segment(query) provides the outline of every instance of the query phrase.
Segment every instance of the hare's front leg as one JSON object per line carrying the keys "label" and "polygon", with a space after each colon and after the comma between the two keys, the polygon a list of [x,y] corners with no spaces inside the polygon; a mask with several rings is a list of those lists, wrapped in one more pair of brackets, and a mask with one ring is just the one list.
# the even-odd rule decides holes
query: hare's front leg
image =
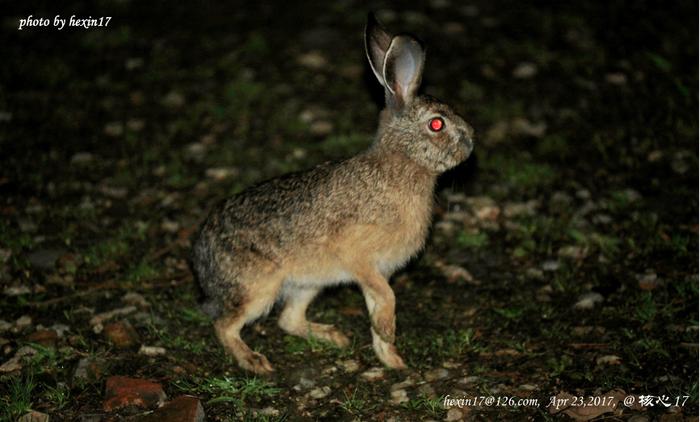
{"label": "hare's front leg", "polygon": [[380,361],[389,367],[396,369],[404,369],[406,366],[393,344],[395,339],[395,296],[386,278],[377,271],[373,269],[358,273],[358,282],[364,295],[372,325],[371,329],[374,350]]}
{"label": "hare's front leg", "polygon": [[285,296],[285,304],[278,321],[279,326],[287,333],[305,338],[309,336],[330,342],[340,347],[347,347],[350,343],[350,339],[332,325],[311,322],[306,319],[306,311],[308,307],[320,290],[320,288],[312,287],[290,287]]}

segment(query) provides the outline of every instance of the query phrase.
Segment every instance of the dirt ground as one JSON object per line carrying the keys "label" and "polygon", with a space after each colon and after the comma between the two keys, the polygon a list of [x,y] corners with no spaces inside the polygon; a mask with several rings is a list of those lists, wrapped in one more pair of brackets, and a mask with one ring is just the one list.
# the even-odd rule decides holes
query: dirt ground
{"label": "dirt ground", "polygon": [[[20,2],[5,5],[1,22],[0,129],[0,421],[14,421],[32,409],[68,421],[137,420],[154,410],[137,406],[105,411],[105,381],[115,374],[155,381],[170,399],[184,394],[198,397],[209,421],[265,420],[531,420],[698,421],[698,4],[690,0],[657,6],[646,2],[523,2],[434,0],[396,5],[347,0],[321,3],[203,2],[162,3],[106,0],[88,6],[81,2]],[[391,30],[416,34],[428,45],[423,91],[449,103],[476,129],[476,152],[467,162],[440,178],[433,226],[425,251],[391,279],[397,300],[397,345],[410,370],[384,370],[372,351],[367,314],[359,289],[348,286],[329,289],[310,307],[309,319],[337,325],[354,340],[347,350],[285,335],[276,325],[277,310],[244,330],[244,339],[270,359],[277,372],[263,379],[243,372],[216,342],[210,320],[197,308],[198,293],[187,263],[191,235],[212,204],[259,181],[357,153],[371,144],[383,96],[364,59],[362,31],[369,9]],[[71,17],[112,17],[107,26],[69,27]],[[17,26],[29,16],[49,18],[48,26]],[[56,15],[69,20],[62,30],[53,26]]]}

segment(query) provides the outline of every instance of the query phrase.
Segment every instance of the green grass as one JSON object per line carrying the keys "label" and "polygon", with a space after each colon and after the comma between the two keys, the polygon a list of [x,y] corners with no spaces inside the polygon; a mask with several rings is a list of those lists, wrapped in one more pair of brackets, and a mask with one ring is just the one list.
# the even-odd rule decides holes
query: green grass
{"label": "green grass", "polygon": [[482,248],[488,244],[489,238],[487,234],[483,232],[472,233],[463,231],[458,234],[456,239],[456,243],[458,247],[465,248]]}
{"label": "green grass", "polygon": [[28,371],[27,374],[15,376],[11,377],[7,383],[9,387],[7,396],[2,397],[3,406],[4,410],[0,414],[5,421],[13,421],[30,410],[33,404],[33,393],[37,386],[34,380],[32,371]]}
{"label": "green grass", "polygon": [[480,166],[485,170],[494,175],[495,178],[506,183],[512,188],[521,192],[531,192],[538,189],[548,188],[556,179],[557,173],[553,167],[546,163],[533,161],[524,155],[512,156],[495,153],[493,155],[487,156],[480,161]]}
{"label": "green grass", "polygon": [[374,407],[358,395],[358,387],[355,387],[350,395],[347,391],[344,391],[344,398],[340,401],[339,406],[346,412],[352,415],[356,416],[364,413]]}
{"label": "green grass", "polygon": [[413,412],[420,411],[427,411],[432,416],[442,420],[446,412],[442,406],[442,401],[439,397],[431,398],[422,394],[415,398],[401,404],[404,408]]}
{"label": "green grass", "polygon": [[175,387],[190,394],[193,393],[204,394],[210,397],[206,403],[210,405],[218,403],[231,403],[241,410],[248,399],[257,400],[271,399],[280,393],[281,389],[269,383],[269,382],[256,377],[248,378],[225,377],[212,377],[199,380],[179,380],[172,383]]}

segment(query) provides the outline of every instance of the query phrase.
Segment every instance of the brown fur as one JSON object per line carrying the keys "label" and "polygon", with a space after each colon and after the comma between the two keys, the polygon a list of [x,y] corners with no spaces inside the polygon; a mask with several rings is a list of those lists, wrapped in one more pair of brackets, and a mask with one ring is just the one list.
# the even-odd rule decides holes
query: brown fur
{"label": "brown fur", "polygon": [[[305,316],[308,305],[322,288],[331,284],[355,281],[360,286],[366,301],[372,323],[373,346],[380,360],[391,368],[403,368],[404,364],[393,345],[395,337],[395,298],[387,279],[422,248],[429,228],[436,178],[442,172],[467,158],[471,150],[471,128],[445,105],[431,98],[415,96],[422,69],[422,50],[414,39],[404,35],[386,51],[386,37],[393,40],[371,17],[368,26],[368,48],[374,51],[373,68],[379,78],[378,61],[385,53],[387,63],[398,63],[391,79],[396,93],[387,88],[387,110],[383,111],[376,141],[367,151],[339,163],[324,163],[306,172],[287,175],[250,188],[215,207],[201,228],[193,247],[193,269],[207,299],[206,309],[216,318],[214,325],[218,338],[243,368],[259,373],[270,372],[272,367],[265,357],[252,351],[240,337],[240,330],[247,323],[266,313],[280,297],[285,303],[278,322],[281,328],[292,335],[313,336],[346,347],[348,338],[332,326],[308,322]],[[444,131],[432,133],[426,123],[434,116],[440,116],[446,122]],[[371,44],[375,38],[383,41],[381,45]],[[386,88],[387,80],[379,79]],[[415,60],[401,60],[409,56]]]}

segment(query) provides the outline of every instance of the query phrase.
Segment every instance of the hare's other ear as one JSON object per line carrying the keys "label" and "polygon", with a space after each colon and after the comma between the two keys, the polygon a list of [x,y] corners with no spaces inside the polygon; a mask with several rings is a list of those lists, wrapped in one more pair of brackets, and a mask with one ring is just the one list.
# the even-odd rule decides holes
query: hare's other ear
{"label": "hare's other ear", "polygon": [[411,102],[415,96],[421,81],[425,59],[425,51],[419,42],[415,39],[406,35],[400,35],[393,38],[386,54],[384,62],[383,75],[386,85],[387,91],[387,98],[389,102],[394,108],[399,110]]}
{"label": "hare's other ear", "polygon": [[369,13],[365,30],[364,40],[365,42],[365,48],[369,63],[373,72],[380,83],[386,88],[386,83],[383,74],[384,64],[386,53],[391,43],[392,37],[381,25],[377,20],[373,13]]}

